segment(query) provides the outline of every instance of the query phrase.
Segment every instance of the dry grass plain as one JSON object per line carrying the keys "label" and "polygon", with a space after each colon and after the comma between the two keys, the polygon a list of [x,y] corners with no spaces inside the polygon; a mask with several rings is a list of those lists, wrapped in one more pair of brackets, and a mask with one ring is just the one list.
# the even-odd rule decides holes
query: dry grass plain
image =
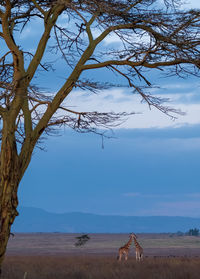
{"label": "dry grass plain", "polygon": [[129,258],[127,262],[117,262],[116,258],[119,247],[125,244],[128,239],[128,234],[89,234],[91,239],[82,247],[77,247],[74,245],[76,241],[75,237],[82,234],[64,234],[56,233],[48,234],[39,233],[35,234],[16,234],[15,237],[10,239],[6,256],[3,268],[3,279],[65,279],[126,279],[186,279],[200,279],[200,237],[183,236],[183,237],[171,236],[167,234],[138,234],[138,241],[144,249],[145,258],[143,262],[137,263],[134,256],[134,245],[131,246]]}

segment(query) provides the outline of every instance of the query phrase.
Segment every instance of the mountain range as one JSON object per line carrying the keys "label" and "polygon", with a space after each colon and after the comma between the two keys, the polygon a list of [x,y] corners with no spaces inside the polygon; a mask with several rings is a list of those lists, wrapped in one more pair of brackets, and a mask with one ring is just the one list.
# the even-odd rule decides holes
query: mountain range
{"label": "mountain range", "polygon": [[100,215],[88,213],[75,212],[58,214],[45,211],[46,210],[29,207],[20,207],[18,210],[20,214],[15,220],[12,230],[14,232],[22,232],[26,233],[37,232],[55,232],[78,233],[128,233],[132,232],[139,233],[164,233],[181,231],[185,232],[192,228],[200,228],[200,218],[161,216],[134,216]]}

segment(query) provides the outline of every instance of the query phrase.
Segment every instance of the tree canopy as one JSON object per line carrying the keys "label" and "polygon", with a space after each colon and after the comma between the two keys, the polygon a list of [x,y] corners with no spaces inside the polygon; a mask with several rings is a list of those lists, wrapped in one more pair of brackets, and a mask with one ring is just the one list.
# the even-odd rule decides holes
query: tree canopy
{"label": "tree canopy", "polygon": [[[146,76],[146,72],[153,69],[157,69],[161,71],[165,68],[169,69],[168,74],[184,76],[189,73],[197,74],[199,66],[199,11],[191,10],[192,11],[177,10],[181,2],[170,0],[161,2],[156,0],[120,1],[38,1],[3,1],[0,12],[2,29],[0,35],[7,47],[3,49],[2,55],[0,59],[1,112],[2,116],[7,108],[15,105],[16,89],[22,87],[27,89],[26,98],[27,103],[19,106],[20,113],[16,114],[17,122],[17,132],[16,137],[19,142],[24,143],[27,133],[33,133],[36,142],[43,131],[48,132],[51,126],[64,124],[81,131],[95,130],[94,124],[105,126],[109,124],[113,125],[122,115],[111,113],[81,112],[70,110],[63,101],[73,89],[77,87],[94,91],[113,86],[107,82],[101,83],[81,78],[81,73],[95,69],[106,68],[123,77],[127,85],[140,95],[142,99],[150,105],[155,107],[168,114],[177,111],[163,105],[164,99],[153,96],[147,92],[151,85],[151,80]],[[51,70],[51,65],[42,61],[46,51],[59,52],[66,63],[66,79],[59,91],[52,95],[39,90],[32,82],[37,72],[42,69],[46,71]],[[18,38],[24,32],[26,27],[31,26],[36,18],[40,23],[42,32],[36,50],[32,51],[21,45]],[[111,34],[115,34],[121,42],[120,47],[106,47],[103,43]],[[48,45],[49,37],[54,37],[54,45]],[[58,20],[61,15],[65,18],[64,23],[59,24]]]}

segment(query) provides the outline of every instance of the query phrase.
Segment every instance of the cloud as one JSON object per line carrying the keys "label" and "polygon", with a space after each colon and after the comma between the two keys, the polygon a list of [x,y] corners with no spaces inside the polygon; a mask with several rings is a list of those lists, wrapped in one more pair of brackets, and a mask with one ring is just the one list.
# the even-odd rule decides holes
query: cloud
{"label": "cloud", "polygon": [[[41,19],[37,18],[33,19],[35,20],[31,20],[30,24],[26,26],[25,27],[21,32],[15,34],[19,34],[19,40],[26,40],[34,37],[38,42],[38,36],[41,36],[43,29],[41,29],[41,26],[44,26],[40,23],[42,23]],[[28,43],[33,43],[33,41],[32,41]]]}
{"label": "cloud", "polygon": [[196,201],[182,201],[164,202],[160,201],[162,202],[153,203],[147,208],[143,208],[137,213],[140,215],[147,216],[174,216],[193,217],[200,217],[200,203]]}
{"label": "cloud", "polygon": [[124,193],[123,196],[128,197],[141,197],[141,194],[139,193]]}
{"label": "cloud", "polygon": [[[76,90],[70,94],[66,101],[67,105],[80,111],[123,112],[136,112],[136,114],[128,118],[120,127],[128,129],[155,128],[173,127],[174,128],[187,125],[195,125],[200,124],[200,117],[196,117],[200,114],[200,104],[199,83],[191,79],[187,82],[183,81],[179,82],[173,80],[167,83],[166,80],[162,80],[161,88],[157,88],[150,90],[151,93],[162,97],[170,98],[171,101],[165,105],[174,108],[179,109],[187,113],[184,116],[178,115],[176,120],[174,121],[169,117],[154,108],[149,109],[149,107],[146,103],[141,104],[141,96],[134,94],[128,89],[117,88],[117,89],[104,90],[98,94],[93,94]],[[32,22],[30,27],[25,27],[23,31],[18,39],[24,40],[30,38],[26,43],[25,48],[30,51],[34,52],[38,38],[38,34],[43,31],[38,27],[41,20],[39,19]],[[65,78],[66,70],[63,70],[63,61],[59,62],[59,66],[60,72],[52,73],[52,76],[45,76],[44,72],[40,73],[38,79],[43,87],[43,82],[47,82],[48,86],[52,87],[63,82],[60,77],[56,81],[55,78],[59,75]],[[113,33],[105,39],[105,44],[111,44],[116,43],[116,47],[118,48],[120,39],[117,35]],[[110,78],[110,75],[106,76],[106,69],[100,78],[113,81],[114,79]],[[153,73],[150,77],[157,82],[159,77],[154,72],[150,72]],[[148,43],[149,36],[144,35],[141,41]],[[97,71],[95,71],[91,73],[91,76],[94,72],[94,79],[99,79]],[[67,18],[63,15],[60,20],[61,23],[66,22]],[[55,56],[48,56],[46,60],[55,59]],[[116,83],[122,83],[120,76],[119,79],[115,79]],[[99,34],[94,30],[95,36]],[[37,37],[37,39],[32,41],[32,39]]]}
{"label": "cloud", "polygon": [[[130,33],[129,35],[127,29],[126,31],[128,35],[128,41],[131,41],[135,43],[133,44],[150,44],[151,40],[151,39],[148,33],[138,34],[140,35]],[[103,41],[105,45],[114,44],[121,44],[122,46],[122,41],[120,37],[115,33],[110,33]]]}
{"label": "cloud", "polygon": [[141,105],[141,98],[139,95],[131,93],[129,89],[116,88],[116,89],[103,90],[97,94],[92,94],[87,92],[75,91],[71,93],[67,100],[68,107],[73,107],[80,111],[95,111],[108,112],[112,111],[117,112],[135,112],[136,114],[128,118],[120,127],[129,129],[138,128],[155,128],[174,127],[174,128],[187,125],[191,125],[200,124],[200,117],[196,117],[200,114],[200,103],[189,103],[185,104],[182,102],[180,102],[181,98],[181,94],[169,95],[165,96],[171,98],[171,102],[165,105],[176,109],[180,109],[181,111],[186,112],[186,115],[174,115],[178,118],[174,120],[168,116],[162,113],[157,109],[152,107],[150,111],[148,104],[142,103]]}
{"label": "cloud", "polygon": [[[189,79],[186,81],[177,82],[175,81],[170,84],[168,83],[162,83],[160,84],[160,88],[156,88],[155,92],[153,93],[162,94],[166,94],[170,96],[173,96],[173,98],[176,98],[180,96],[187,95],[192,96],[190,95],[195,95],[199,96],[200,86],[199,81],[196,81],[196,79]],[[176,95],[177,93],[177,97]]]}
{"label": "cloud", "polygon": [[122,42],[120,38],[117,34],[113,33],[112,33],[106,37],[103,42],[104,42],[105,45],[114,44],[118,43],[116,44],[121,44]]}
{"label": "cloud", "polygon": [[200,192],[192,193],[179,193],[159,194],[149,194],[134,192],[130,192],[128,193],[124,193],[123,196],[129,198],[134,198],[134,202],[138,202],[142,200],[147,206],[146,206],[139,210],[138,215],[156,215],[163,216],[161,215],[172,216],[187,216],[200,217],[200,204],[198,200],[196,200],[200,198]]}
{"label": "cloud", "polygon": [[174,201],[172,202],[162,202],[158,204],[159,206],[159,211],[162,216],[163,213],[167,213],[168,215],[187,216],[200,216],[200,203],[197,201]]}
{"label": "cloud", "polygon": [[189,194],[185,194],[185,196],[190,198],[199,199],[200,197],[200,193],[187,193]]}
{"label": "cloud", "polygon": [[185,3],[181,6],[184,8],[191,9],[200,9],[200,1],[198,0],[188,0],[183,2]]}
{"label": "cloud", "polygon": [[[182,193],[176,194],[172,193],[166,194],[147,194],[136,192],[130,192],[126,193],[123,193],[123,196],[128,197],[134,197],[147,198],[151,199],[153,198],[158,199],[162,198],[163,199],[172,199],[170,198],[183,199],[188,198],[195,199],[200,198],[200,193],[188,193],[180,194]],[[191,202],[191,201],[192,200],[188,201]]]}
{"label": "cloud", "polygon": [[[182,1],[182,3],[180,6],[180,2],[179,5],[180,7],[178,8],[183,9],[198,9],[200,8],[200,4],[199,0],[186,0]],[[163,4],[163,0],[159,0],[162,4]]]}
{"label": "cloud", "polygon": [[176,128],[172,127],[161,128],[161,129],[157,128],[153,128],[133,129],[119,129],[115,131],[117,137],[121,138],[125,138],[138,139],[136,138],[143,139],[151,140],[154,139],[163,139],[167,140],[172,139],[190,139],[194,138],[198,140],[199,140],[200,134],[200,124],[196,124],[198,125],[186,125],[176,126]]}

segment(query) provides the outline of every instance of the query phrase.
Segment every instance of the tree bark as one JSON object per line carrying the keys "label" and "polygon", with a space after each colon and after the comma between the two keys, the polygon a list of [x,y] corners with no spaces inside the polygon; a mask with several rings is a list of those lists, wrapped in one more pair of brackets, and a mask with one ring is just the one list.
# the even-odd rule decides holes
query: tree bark
{"label": "tree bark", "polygon": [[1,149],[1,155],[0,178],[0,274],[3,260],[5,255],[6,249],[10,234],[11,226],[13,223],[15,218],[18,214],[17,209],[18,204],[17,191],[19,183],[21,179],[20,169],[17,151],[17,147],[15,138],[14,133],[10,128],[6,120],[3,129],[3,133]]}

